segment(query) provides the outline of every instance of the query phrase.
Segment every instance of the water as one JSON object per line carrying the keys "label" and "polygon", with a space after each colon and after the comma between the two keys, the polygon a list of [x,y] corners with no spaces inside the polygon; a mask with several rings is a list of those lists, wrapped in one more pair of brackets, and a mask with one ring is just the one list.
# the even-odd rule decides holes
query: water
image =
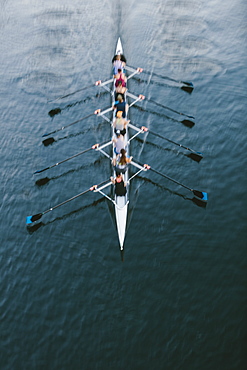
{"label": "water", "polygon": [[[244,369],[246,362],[245,348],[246,330],[246,129],[246,4],[243,0],[221,2],[217,1],[130,1],[113,5],[111,1],[68,2],[52,0],[32,4],[1,0],[0,26],[1,32],[0,60],[1,64],[1,195],[1,334],[0,369]],[[190,129],[179,122],[164,118],[162,114],[181,121],[183,117],[144,101],[145,112],[135,108],[130,112],[133,123],[142,124],[170,139],[204,153],[203,159],[199,164],[185,156],[186,151],[151,135],[132,144],[132,153],[137,160],[150,165],[191,188],[209,192],[209,200],[206,208],[197,207],[192,201],[192,193],[150,172],[143,175],[144,179],[137,179],[132,188],[130,214],[125,245],[124,263],[121,262],[112,210],[107,201],[92,192],[43,216],[38,230],[28,231],[25,226],[25,216],[43,211],[83,191],[93,184],[103,181],[110,168],[108,161],[97,153],[90,152],[39,175],[33,175],[34,171],[51,165],[109,137],[108,125],[94,116],[54,135],[56,142],[46,148],[42,143],[42,135],[90,114],[97,108],[108,106],[110,99],[106,93],[97,98],[93,88],[53,103],[48,101],[90,85],[96,80],[109,78],[111,59],[120,34],[128,64],[181,80],[193,81],[195,88],[191,95],[177,88],[158,84],[160,80],[154,78],[147,83],[131,80],[130,89],[162,104],[195,117],[195,126]],[[46,176],[51,180],[44,186],[35,185],[36,180]],[[58,107],[62,113],[50,118],[47,112]]]}

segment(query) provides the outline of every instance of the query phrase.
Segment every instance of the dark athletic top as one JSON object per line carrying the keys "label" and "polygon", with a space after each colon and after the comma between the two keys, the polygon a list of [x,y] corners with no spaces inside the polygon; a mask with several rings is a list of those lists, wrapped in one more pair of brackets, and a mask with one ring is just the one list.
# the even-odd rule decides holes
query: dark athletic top
{"label": "dark athletic top", "polygon": [[121,104],[120,102],[115,103],[116,111],[116,115],[118,111],[122,111],[123,112],[122,117],[124,118],[126,117],[125,106],[126,108],[126,103],[124,100]]}
{"label": "dark athletic top", "polygon": [[116,180],[115,185],[115,194],[118,196],[125,196],[126,192],[126,187],[124,186],[124,182],[122,179],[122,181],[118,183]]}

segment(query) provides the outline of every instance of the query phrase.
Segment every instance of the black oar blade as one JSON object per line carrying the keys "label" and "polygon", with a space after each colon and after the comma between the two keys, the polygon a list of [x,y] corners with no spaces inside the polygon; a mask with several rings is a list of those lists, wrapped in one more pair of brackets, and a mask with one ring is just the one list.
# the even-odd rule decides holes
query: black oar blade
{"label": "black oar blade", "polygon": [[192,93],[194,88],[189,86],[183,86],[179,88],[186,92],[190,94]]}
{"label": "black oar blade", "polygon": [[185,125],[187,127],[191,128],[196,124],[194,122],[186,119],[182,120],[181,123]]}
{"label": "black oar blade", "polygon": [[52,136],[51,138],[46,139],[42,141],[43,145],[46,146],[50,145],[55,142],[55,140]]}
{"label": "black oar blade", "polygon": [[193,203],[202,208],[206,208],[207,204],[208,203],[200,199],[193,197],[191,200]]}
{"label": "black oar blade", "polygon": [[37,231],[40,227],[44,226],[43,222],[38,222],[40,223],[30,224],[32,225],[27,225],[27,230],[29,234],[31,234]]}
{"label": "black oar blade", "polygon": [[56,108],[51,110],[48,112],[48,113],[50,117],[53,117],[58,114],[61,113],[61,109],[60,108]]}
{"label": "black oar blade", "polygon": [[31,224],[36,221],[40,219],[42,217],[43,213],[38,213],[40,214],[36,214],[32,216],[27,216],[26,219],[26,223],[27,225]]}
{"label": "black oar blade", "polygon": [[41,179],[40,179],[35,182],[36,185],[38,186],[42,186],[49,182],[50,180],[50,178],[46,177]]}
{"label": "black oar blade", "polygon": [[196,154],[198,153],[189,153],[191,154],[187,154],[187,158],[188,157],[195,161],[199,163],[203,158],[202,154],[200,153]]}
{"label": "black oar blade", "polygon": [[206,192],[202,192],[197,190],[193,190],[193,194],[197,197],[206,202],[208,199],[208,194]]}

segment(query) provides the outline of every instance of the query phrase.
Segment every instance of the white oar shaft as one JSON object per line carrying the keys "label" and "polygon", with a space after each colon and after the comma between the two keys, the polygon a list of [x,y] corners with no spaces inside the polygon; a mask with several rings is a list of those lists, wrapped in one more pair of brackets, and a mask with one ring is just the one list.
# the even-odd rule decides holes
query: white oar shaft
{"label": "white oar shaft", "polygon": [[133,72],[137,70],[128,66],[125,66],[125,69],[131,72]]}
{"label": "white oar shaft", "polygon": [[103,111],[98,113],[98,116],[101,116],[113,110],[113,109],[111,106],[110,108],[106,109]]}
{"label": "white oar shaft", "polygon": [[112,182],[111,181],[107,183],[99,188],[97,188],[93,191],[95,192],[98,192],[102,190],[111,185],[112,185]]}
{"label": "white oar shaft", "polygon": [[140,73],[140,71],[136,70],[136,71],[132,73],[132,74],[127,77],[127,79],[129,79],[133,77],[135,75]]}
{"label": "white oar shaft", "polygon": [[129,92],[127,92],[126,95],[131,98],[135,100],[135,99],[139,99],[139,97]]}
{"label": "white oar shaft", "polygon": [[147,170],[144,166],[142,166],[137,163],[133,161],[129,162],[134,166],[144,171],[148,171]]}
{"label": "white oar shaft", "polygon": [[139,132],[143,132],[141,129],[135,126],[130,123],[128,123],[128,127],[132,128],[134,130]]}
{"label": "white oar shaft", "polygon": [[128,182],[129,182],[140,173],[145,169],[143,168],[141,169],[134,174],[131,178],[129,178]]}
{"label": "white oar shaft", "polygon": [[111,143],[112,145],[112,141],[111,141],[107,142],[107,143],[102,145],[97,148],[96,149],[96,150],[100,150],[110,145]]}
{"label": "white oar shaft", "polygon": [[99,84],[99,86],[104,86],[114,81],[112,80],[114,79],[110,79],[104,82]]}
{"label": "white oar shaft", "polygon": [[132,102],[129,106],[129,108],[135,104],[137,102],[143,99],[139,98],[138,98]]}

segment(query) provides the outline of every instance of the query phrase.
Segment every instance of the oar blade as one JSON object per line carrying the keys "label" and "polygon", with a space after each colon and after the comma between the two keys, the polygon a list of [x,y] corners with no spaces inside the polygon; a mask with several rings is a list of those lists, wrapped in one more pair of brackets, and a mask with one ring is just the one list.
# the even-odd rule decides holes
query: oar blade
{"label": "oar blade", "polygon": [[44,225],[43,222],[37,222],[39,223],[30,224],[32,225],[27,225],[27,230],[30,235],[37,231],[40,228]]}
{"label": "oar blade", "polygon": [[191,128],[196,124],[194,122],[186,119],[182,120],[181,123],[185,125],[187,127]]}
{"label": "oar blade", "polygon": [[196,190],[193,190],[193,194],[197,197],[206,202],[208,199],[208,194],[205,192],[200,191]]}
{"label": "oar blade", "polygon": [[42,186],[49,182],[50,180],[50,178],[46,177],[44,178],[42,178],[36,181],[35,184],[38,186]]}
{"label": "oar blade", "polygon": [[26,224],[29,225],[38,220],[41,219],[41,218],[43,214],[44,213],[38,213],[40,214],[36,214],[31,216],[27,216],[26,219]]}
{"label": "oar blade", "polygon": [[51,138],[46,139],[42,141],[43,145],[46,146],[50,145],[55,142],[55,140],[52,136]]}
{"label": "oar blade", "polygon": [[182,86],[179,88],[186,92],[190,94],[192,93],[194,88],[189,86]]}
{"label": "oar blade", "polygon": [[203,158],[202,154],[200,153],[189,153],[191,154],[187,154],[187,158],[188,157],[193,160],[199,163]]}
{"label": "oar blade", "polygon": [[56,108],[51,110],[48,112],[48,113],[50,117],[53,117],[58,114],[61,113],[61,109],[60,108]]}
{"label": "oar blade", "polygon": [[199,207],[204,208],[206,208],[207,204],[208,203],[204,201],[195,197],[194,197],[190,200]]}

